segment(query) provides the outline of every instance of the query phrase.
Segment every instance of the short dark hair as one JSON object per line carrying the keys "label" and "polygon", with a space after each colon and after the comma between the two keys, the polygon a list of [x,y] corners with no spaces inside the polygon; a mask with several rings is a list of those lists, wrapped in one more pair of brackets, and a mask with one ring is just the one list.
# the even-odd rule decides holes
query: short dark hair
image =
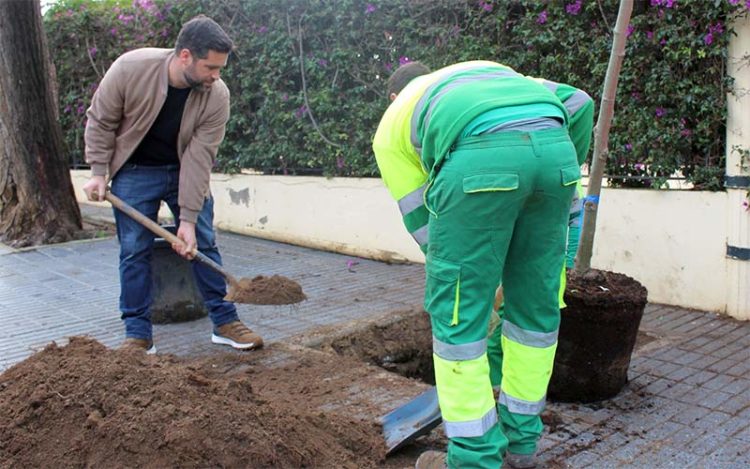
{"label": "short dark hair", "polygon": [[430,69],[422,63],[417,61],[413,62],[409,62],[397,68],[387,81],[387,96],[389,96],[393,93],[397,94],[401,92],[411,80],[419,76],[430,73]]}
{"label": "short dark hair", "polygon": [[199,59],[204,59],[208,56],[208,51],[211,50],[222,53],[228,53],[233,50],[234,45],[233,42],[222,28],[212,19],[204,15],[198,15],[184,24],[181,29],[178,35],[175,46],[175,50],[177,54],[183,49],[188,49],[192,55]]}

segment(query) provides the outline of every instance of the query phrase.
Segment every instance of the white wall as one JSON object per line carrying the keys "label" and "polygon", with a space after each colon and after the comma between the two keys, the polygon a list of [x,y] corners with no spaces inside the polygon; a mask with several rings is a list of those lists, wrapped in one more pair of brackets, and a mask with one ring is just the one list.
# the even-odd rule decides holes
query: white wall
{"label": "white wall", "polygon": [[718,312],[726,312],[727,261],[725,257],[726,247],[726,193],[624,189],[604,189],[601,194],[592,267],[619,272],[634,277],[649,289],[649,301]]}

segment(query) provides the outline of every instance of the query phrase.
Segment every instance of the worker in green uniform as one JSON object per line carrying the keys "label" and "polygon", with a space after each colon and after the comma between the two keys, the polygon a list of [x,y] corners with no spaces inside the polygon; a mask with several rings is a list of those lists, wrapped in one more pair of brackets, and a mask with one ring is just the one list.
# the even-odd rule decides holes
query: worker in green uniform
{"label": "worker in green uniform", "polygon": [[[456,64],[432,72],[417,61],[400,66],[389,79],[388,95],[392,101],[381,120],[372,145],[385,184],[398,202],[406,227],[426,254],[426,281],[424,305],[431,318],[436,386],[446,434],[449,438],[448,453],[426,452],[417,460],[417,467],[453,467],[500,468],[504,457],[515,467],[531,467],[542,427],[539,415],[543,407],[555,353],[560,317],[558,295],[563,270],[568,216],[581,165],[588,151],[593,123],[593,101],[586,93],[571,86],[525,76],[504,65],[483,60]],[[495,290],[501,277],[504,285],[504,312],[500,335],[502,358],[499,398],[495,402],[491,379],[487,334]]]}

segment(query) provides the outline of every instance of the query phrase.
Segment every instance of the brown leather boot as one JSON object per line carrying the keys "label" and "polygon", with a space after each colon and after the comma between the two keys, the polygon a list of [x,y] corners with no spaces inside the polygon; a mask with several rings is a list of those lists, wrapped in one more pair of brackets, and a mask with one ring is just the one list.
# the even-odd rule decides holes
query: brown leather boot
{"label": "brown leather boot", "polygon": [[422,453],[417,460],[415,464],[415,469],[447,469],[446,458],[446,452],[429,450]]}
{"label": "brown leather boot", "polygon": [[263,347],[263,341],[262,337],[243,324],[241,321],[237,320],[215,328],[212,337],[212,342],[218,344],[230,345],[236,349],[247,350],[257,349]]}
{"label": "brown leather boot", "polygon": [[138,352],[148,354],[156,354],[156,348],[154,345],[152,340],[133,338],[127,337],[123,342],[119,349],[120,350],[131,352]]}

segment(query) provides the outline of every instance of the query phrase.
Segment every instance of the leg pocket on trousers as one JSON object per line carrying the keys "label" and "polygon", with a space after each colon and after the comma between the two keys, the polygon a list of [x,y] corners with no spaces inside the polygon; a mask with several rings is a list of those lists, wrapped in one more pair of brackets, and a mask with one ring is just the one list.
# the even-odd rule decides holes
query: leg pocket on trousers
{"label": "leg pocket on trousers", "polygon": [[461,265],[433,257],[429,257],[426,264],[426,280],[424,306],[425,310],[435,319],[447,325],[458,325],[458,319],[460,299],[460,289]]}

